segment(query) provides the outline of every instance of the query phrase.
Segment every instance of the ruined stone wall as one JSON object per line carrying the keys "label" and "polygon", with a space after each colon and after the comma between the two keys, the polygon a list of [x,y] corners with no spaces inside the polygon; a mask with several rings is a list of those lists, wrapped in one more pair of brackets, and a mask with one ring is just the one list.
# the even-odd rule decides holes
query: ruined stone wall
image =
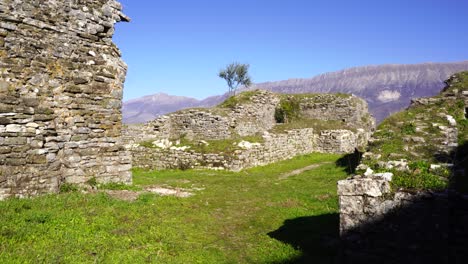
{"label": "ruined stone wall", "polygon": [[94,177],[100,182],[131,182],[131,157],[119,143],[121,128],[121,110],[122,88],[126,72],[126,66],[120,58],[120,52],[111,39],[114,32],[114,24],[120,20],[128,21],[127,17],[121,13],[121,5],[113,0],[57,0],[41,1],[26,0],[22,1],[0,1],[0,199],[13,196],[22,197],[57,191],[63,182],[82,183]]}
{"label": "ruined stone wall", "polygon": [[343,94],[317,94],[315,95],[302,98],[300,103],[301,115],[305,118],[325,120],[335,120],[342,121],[354,127],[366,128],[370,130],[375,126],[375,120],[369,115],[367,104],[364,100],[355,96],[351,96]]}
{"label": "ruined stone wall", "polygon": [[133,166],[148,169],[179,169],[196,168],[225,169],[234,171],[238,171],[247,168],[265,165],[294,157],[299,155],[303,155],[315,152],[326,153],[352,153],[356,148],[356,140],[352,141],[357,137],[352,131],[346,130],[337,130],[323,131],[319,134],[311,128],[288,131],[282,134],[273,134],[265,133],[263,136],[264,142],[256,145],[248,149],[241,149],[237,150],[233,153],[199,153],[186,149],[184,150],[179,147],[173,147],[165,149],[157,148],[149,148],[133,144],[129,144],[133,157]]}
{"label": "ruined stone wall", "polygon": [[[231,138],[237,136],[243,136],[252,135],[266,131],[272,128],[276,123],[274,116],[275,109],[279,102],[279,98],[275,94],[265,91],[259,91],[251,97],[248,102],[238,105],[232,108],[190,109],[180,111],[160,117],[144,125],[144,137],[146,140],[153,139],[176,139],[181,137],[185,137],[190,140],[197,139],[204,139],[219,140]],[[134,135],[133,131],[128,130],[124,132],[128,135]]]}
{"label": "ruined stone wall", "polygon": [[199,139],[203,138],[218,139],[226,139],[231,137],[233,132],[231,128],[234,124],[229,117],[205,110],[194,109],[190,109],[165,116],[163,116],[148,124],[147,123],[148,130],[156,139],[160,139],[164,138],[169,139],[174,139],[184,137],[188,139]]}
{"label": "ruined stone wall", "polygon": [[[164,116],[142,126],[129,126],[124,131],[125,141],[130,148],[133,156],[134,166],[153,169],[182,168],[219,168],[235,170],[268,164],[296,156],[314,152],[331,153],[352,153],[357,149],[364,149],[374,128],[374,120],[367,110],[367,104],[359,98],[349,95],[321,94],[293,95],[280,95],[265,91],[254,91],[230,99],[235,99],[236,104],[231,105],[229,100],[222,104],[225,108],[219,107],[208,109],[188,109]],[[244,136],[249,136],[263,134],[264,143],[249,149],[241,149],[233,153],[210,154],[196,153],[189,149],[180,150],[185,146],[174,146],[170,149],[139,147],[138,143],[148,146],[153,142],[158,142],[162,140],[171,140],[175,142],[182,137],[193,142],[200,140],[240,140]],[[276,110],[290,107],[300,112],[297,119],[292,120],[290,124],[279,124],[275,118]],[[315,119],[339,121],[328,127],[314,128]],[[281,125],[294,127],[283,133],[281,127],[276,130],[274,128]]]}
{"label": "ruined stone wall", "polygon": [[231,114],[235,133],[241,136],[246,136],[264,132],[269,130],[275,126],[276,122],[274,112],[280,101],[278,95],[265,91],[260,91],[249,99],[249,103],[236,106]]}
{"label": "ruined stone wall", "polygon": [[340,231],[342,247],[341,258],[343,263],[370,263],[383,261],[385,263],[450,263],[449,260],[461,263],[466,260],[466,238],[468,234],[466,223],[468,216],[467,197],[452,191],[406,191],[402,190],[392,191],[390,185],[390,177],[381,174],[376,175],[358,176],[338,182],[338,187],[340,211]]}

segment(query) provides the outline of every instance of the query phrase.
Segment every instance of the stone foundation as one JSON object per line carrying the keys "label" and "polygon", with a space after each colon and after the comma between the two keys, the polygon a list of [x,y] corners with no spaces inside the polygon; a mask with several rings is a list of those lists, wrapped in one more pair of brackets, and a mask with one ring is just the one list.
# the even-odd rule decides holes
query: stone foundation
{"label": "stone foundation", "polygon": [[156,148],[149,148],[137,145],[129,144],[133,157],[133,166],[148,169],[181,169],[194,168],[225,169],[234,171],[238,171],[247,168],[265,165],[283,160],[292,158],[298,155],[303,155],[315,152],[326,153],[353,153],[357,147],[357,137],[354,132],[347,130],[332,130],[319,132],[315,132],[313,128],[292,130],[282,134],[264,134],[263,138],[264,142],[255,146],[250,149],[245,149],[237,150],[233,153],[199,153],[189,150],[191,149],[183,150],[179,148],[166,149]]}
{"label": "stone foundation", "polygon": [[25,1],[0,1],[0,199],[11,197],[24,197],[58,191],[62,183],[83,183],[94,177],[99,182],[131,182],[131,155],[120,145],[121,123],[121,108],[122,90],[127,68],[120,58],[120,50],[111,42],[115,23],[122,20],[128,21],[127,17],[121,13],[121,5],[113,0],[100,0],[66,1],[62,0],[40,1],[25,0]]}

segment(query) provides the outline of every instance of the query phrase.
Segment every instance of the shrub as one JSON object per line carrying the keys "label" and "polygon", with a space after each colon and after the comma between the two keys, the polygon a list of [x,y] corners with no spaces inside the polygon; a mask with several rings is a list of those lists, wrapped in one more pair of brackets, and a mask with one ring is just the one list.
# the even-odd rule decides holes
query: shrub
{"label": "shrub", "polygon": [[298,119],[300,116],[300,102],[298,98],[294,97],[291,97],[293,96],[281,99],[279,107],[275,109],[275,119],[277,123],[286,123],[290,122],[295,119]]}
{"label": "shrub", "polygon": [[401,128],[401,132],[404,134],[410,135],[416,133],[415,127],[413,123],[408,123],[402,126],[404,127]]}
{"label": "shrub", "polygon": [[60,185],[60,193],[64,193],[75,192],[79,191],[79,189],[77,185],[69,183],[64,183]]}

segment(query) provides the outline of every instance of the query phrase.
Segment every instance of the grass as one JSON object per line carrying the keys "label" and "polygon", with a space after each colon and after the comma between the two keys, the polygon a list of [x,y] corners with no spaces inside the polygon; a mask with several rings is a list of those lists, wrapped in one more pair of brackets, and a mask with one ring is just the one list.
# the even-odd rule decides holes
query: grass
{"label": "grass", "polygon": [[250,99],[261,92],[260,90],[255,90],[251,91],[246,91],[230,97],[216,107],[220,108],[234,108],[238,105],[250,102]]}
{"label": "grass", "polygon": [[[341,157],[337,155],[313,154],[267,166],[243,171],[239,173],[190,170],[157,172],[134,170],[134,185],[140,188],[149,185],[163,185],[185,188],[201,188],[190,198],[162,197],[151,194],[141,195],[134,203],[114,199],[103,193],[86,195],[79,192],[73,192],[46,196],[34,199],[10,200],[0,203],[0,263],[200,263],[283,263],[300,259],[310,263],[330,262],[336,253],[335,248],[323,245],[323,237],[337,236],[338,224],[338,204],[336,192],[336,181],[346,177],[344,169],[334,164]],[[315,163],[324,163],[317,168],[284,180],[278,180],[278,175]]]}

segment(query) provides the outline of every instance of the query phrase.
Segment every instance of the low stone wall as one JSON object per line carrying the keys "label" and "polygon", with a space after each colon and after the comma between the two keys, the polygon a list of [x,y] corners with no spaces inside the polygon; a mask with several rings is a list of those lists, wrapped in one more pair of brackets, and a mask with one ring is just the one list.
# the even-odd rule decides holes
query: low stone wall
{"label": "low stone wall", "polygon": [[324,131],[317,133],[312,128],[298,129],[289,131],[283,134],[274,134],[264,133],[264,142],[249,149],[243,149],[234,151],[234,153],[221,153],[217,154],[209,153],[199,153],[189,150],[181,150],[178,148],[167,149],[142,147],[136,144],[129,144],[133,157],[133,166],[148,169],[166,169],[189,168],[205,168],[224,169],[236,171],[247,168],[264,165],[294,157],[294,156],[307,154],[315,152],[330,153],[350,153],[354,152],[357,146],[356,136],[353,131],[345,130],[334,130]]}
{"label": "low stone wall", "polygon": [[392,191],[390,183],[390,173],[364,176],[357,176],[338,182],[338,188],[340,212],[340,235],[342,239],[342,263],[373,263],[383,261],[387,263],[450,263],[448,259],[466,261],[466,252],[468,229],[465,225],[468,218],[468,198],[452,191],[433,192],[429,191]]}

